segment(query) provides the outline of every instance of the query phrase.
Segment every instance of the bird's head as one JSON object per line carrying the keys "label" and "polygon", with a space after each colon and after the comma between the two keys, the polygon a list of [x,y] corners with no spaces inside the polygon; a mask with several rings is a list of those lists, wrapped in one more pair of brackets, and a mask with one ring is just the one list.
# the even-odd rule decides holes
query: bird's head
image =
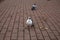
{"label": "bird's head", "polygon": [[34,5],[36,5],[35,2]]}
{"label": "bird's head", "polygon": [[28,19],[31,19],[31,17],[28,17]]}

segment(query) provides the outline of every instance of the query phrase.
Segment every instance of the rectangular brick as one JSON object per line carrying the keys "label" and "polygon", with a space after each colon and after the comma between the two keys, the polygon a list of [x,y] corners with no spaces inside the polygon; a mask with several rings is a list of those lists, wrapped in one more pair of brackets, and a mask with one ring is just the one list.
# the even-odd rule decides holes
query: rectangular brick
{"label": "rectangular brick", "polygon": [[23,32],[19,32],[18,35],[19,37],[23,37]]}
{"label": "rectangular brick", "polygon": [[50,32],[49,35],[51,39],[56,39],[56,38],[52,32]]}
{"label": "rectangular brick", "polygon": [[57,39],[60,40],[60,36],[57,36]]}
{"label": "rectangular brick", "polygon": [[53,31],[55,35],[59,36],[58,35],[60,34],[56,31]]}
{"label": "rectangular brick", "polygon": [[37,34],[37,38],[39,39],[43,39],[43,38],[42,34]]}
{"label": "rectangular brick", "polygon": [[0,34],[0,40],[3,40],[4,34]]}
{"label": "rectangular brick", "polygon": [[13,33],[17,33],[18,29],[13,29]]}
{"label": "rectangular brick", "polygon": [[17,39],[17,34],[12,34],[11,40],[12,39]]}
{"label": "rectangular brick", "polygon": [[7,25],[5,25],[4,24],[3,29],[7,29]]}
{"label": "rectangular brick", "polygon": [[5,39],[3,40],[10,40],[10,37],[5,37]]}
{"label": "rectangular brick", "polygon": [[41,32],[39,28],[37,28],[35,29],[37,34],[41,34]]}
{"label": "rectangular brick", "polygon": [[6,31],[6,29],[2,29],[1,33],[5,33]]}
{"label": "rectangular brick", "polygon": [[8,30],[12,30],[13,26],[9,26],[8,29]]}
{"label": "rectangular brick", "polygon": [[[18,29],[18,26],[16,25],[12,26],[15,28],[13,29]],[[15,23],[14,22],[14,24],[15,24]]]}
{"label": "rectangular brick", "polygon": [[46,40],[52,40],[48,37],[44,37],[45,39]]}
{"label": "rectangular brick", "polygon": [[30,39],[30,37],[29,33],[24,33],[24,38],[26,39]]}
{"label": "rectangular brick", "polygon": [[43,35],[44,36],[48,36],[47,32],[46,31],[42,31]]}
{"label": "rectangular brick", "polygon": [[31,37],[31,40],[37,40],[37,38],[35,37]]}
{"label": "rectangular brick", "polygon": [[7,32],[6,35],[6,37],[10,37],[11,36],[11,32]]}
{"label": "rectangular brick", "polygon": [[23,37],[18,37],[18,40],[23,40]]}
{"label": "rectangular brick", "polygon": [[47,31],[48,32],[50,32],[48,33],[52,32],[49,28]]}

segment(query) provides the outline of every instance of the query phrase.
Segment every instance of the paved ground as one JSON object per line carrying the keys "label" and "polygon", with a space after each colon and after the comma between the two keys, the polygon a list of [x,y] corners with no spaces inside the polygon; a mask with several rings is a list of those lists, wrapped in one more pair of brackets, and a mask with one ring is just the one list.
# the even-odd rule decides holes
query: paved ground
{"label": "paved ground", "polygon": [[[51,1],[45,0],[4,0],[0,2],[0,40],[60,40],[60,0],[49,0]],[[35,24],[35,26],[33,27],[27,27],[26,23],[25,23],[27,19],[27,17],[28,17],[31,16]],[[37,5],[37,10],[33,11],[31,11],[31,7],[33,3],[36,3]]]}

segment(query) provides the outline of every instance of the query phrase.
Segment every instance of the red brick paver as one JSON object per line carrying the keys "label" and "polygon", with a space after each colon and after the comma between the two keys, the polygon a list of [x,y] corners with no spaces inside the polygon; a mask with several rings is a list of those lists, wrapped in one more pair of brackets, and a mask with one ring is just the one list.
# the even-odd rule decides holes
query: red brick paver
{"label": "red brick paver", "polygon": [[[58,0],[48,0],[50,1],[46,0],[3,0],[5,1],[1,1],[0,4],[0,40],[60,40],[60,1]],[[34,27],[27,27],[26,22],[26,21],[29,16],[31,16],[34,22]],[[33,4],[36,3],[37,5],[37,9],[33,11],[31,9],[32,4]]]}

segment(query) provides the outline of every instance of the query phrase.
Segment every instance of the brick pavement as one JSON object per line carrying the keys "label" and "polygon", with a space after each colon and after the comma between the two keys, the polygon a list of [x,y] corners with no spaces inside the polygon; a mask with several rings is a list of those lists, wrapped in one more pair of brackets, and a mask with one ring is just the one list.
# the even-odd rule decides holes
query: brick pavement
{"label": "brick pavement", "polygon": [[[59,0],[48,0],[50,1],[46,0],[3,0],[5,1],[1,1],[0,4],[0,40],[60,40],[60,13],[59,15],[60,11],[60,4]],[[28,17],[31,16],[34,22],[34,27],[27,27],[26,23],[25,23],[27,19],[27,17]],[[31,7],[33,3],[36,3],[37,5],[37,9],[34,11],[31,10]]]}

